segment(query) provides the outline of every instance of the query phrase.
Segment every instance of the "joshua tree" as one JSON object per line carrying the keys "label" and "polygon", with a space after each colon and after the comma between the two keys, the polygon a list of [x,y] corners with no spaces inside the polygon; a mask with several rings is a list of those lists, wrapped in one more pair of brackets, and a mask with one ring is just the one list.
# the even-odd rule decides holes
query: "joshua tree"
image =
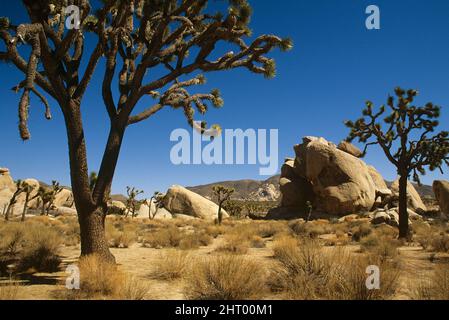
{"label": "joshua tree", "polygon": [[39,193],[37,191],[36,194],[32,197],[31,195],[34,190],[33,186],[25,182],[23,184],[23,191],[25,194],[25,199],[24,204],[21,221],[25,221],[25,217],[28,211],[28,208],[29,202],[39,197]]}
{"label": "joshua tree", "polygon": [[25,188],[25,183],[21,180],[17,180],[16,185],[16,190],[13,195],[9,202],[8,206],[6,210],[5,216],[5,220],[8,221],[13,207],[17,202],[17,198],[20,194],[24,192]]}
{"label": "joshua tree", "polygon": [[[400,177],[399,184],[399,238],[407,238],[409,234],[407,204],[407,185],[409,176],[413,173],[413,179],[420,184],[419,174],[424,175],[426,166],[432,171],[438,168],[442,173],[442,166],[449,163],[449,140],[447,130],[434,134],[435,128],[439,125],[440,107],[428,102],[424,107],[418,107],[413,104],[414,100],[418,93],[415,89],[406,91],[396,87],[395,92],[397,100],[391,96],[387,100],[388,112],[386,106],[381,106],[378,112],[373,111],[373,102],[367,101],[366,108],[363,112],[364,117],[354,122],[347,120],[346,124],[351,130],[347,140],[351,141],[355,139],[365,144],[364,155],[370,145],[379,145],[390,162],[394,164]],[[382,128],[382,122],[386,124]]]}
{"label": "joshua tree", "polygon": [[52,181],[52,183],[51,187],[40,187],[38,191],[38,194],[40,199],[42,203],[42,207],[41,215],[49,215],[50,210],[54,207],[54,202],[56,198],[56,195],[60,193],[63,189],[57,181]]}
{"label": "joshua tree", "polygon": [[[149,219],[154,219],[159,209],[163,207],[163,200],[165,196],[164,194],[158,191],[156,191],[150,199],[149,202]],[[152,216],[151,211],[153,202],[154,200],[155,206],[155,212]]]}
{"label": "joshua tree", "polygon": [[133,219],[134,218],[138,207],[142,202],[137,200],[137,198],[139,195],[144,193],[144,191],[136,189],[137,188],[133,187],[132,188],[128,186],[127,188],[127,192],[128,198],[126,201],[125,217],[127,217],[130,212]]}
{"label": "joshua tree", "polygon": [[[275,61],[266,55],[276,47],[286,51],[292,48],[291,40],[272,35],[262,35],[251,39],[249,25],[251,9],[246,0],[229,0],[229,12],[222,14],[205,0],[106,0],[93,2],[88,0],[22,0],[30,21],[18,26],[7,18],[0,18],[0,41],[4,42],[0,50],[0,61],[9,62],[24,74],[25,79],[13,88],[18,92],[22,91],[19,106],[19,131],[22,139],[27,140],[31,137],[28,125],[28,112],[32,93],[45,105],[47,119],[51,118],[48,96],[59,105],[65,120],[68,141],[71,181],[76,207],[79,217],[82,255],[96,253],[109,262],[116,261],[108,249],[104,227],[107,208],[107,202],[126,129],[153,116],[163,108],[169,107],[183,111],[190,125],[194,125],[194,107],[203,115],[207,112],[209,103],[216,107],[223,106],[223,101],[217,89],[207,93],[189,93],[188,89],[202,84],[206,81],[203,73],[241,68],[270,77],[275,76]],[[86,146],[82,115],[83,97],[90,86],[100,61],[105,63],[103,78],[101,82],[103,100],[110,124],[110,131],[94,190],[90,190]],[[66,5],[78,5],[80,16],[73,29],[66,29]],[[140,113],[135,112],[136,105],[144,100],[150,105]],[[19,45],[27,46],[30,50],[19,49]]]}
{"label": "joshua tree", "polygon": [[218,224],[221,225],[222,221],[222,208],[224,203],[228,201],[235,190],[232,188],[227,188],[223,186],[219,185],[213,187],[213,192],[217,199],[219,207],[218,210]]}

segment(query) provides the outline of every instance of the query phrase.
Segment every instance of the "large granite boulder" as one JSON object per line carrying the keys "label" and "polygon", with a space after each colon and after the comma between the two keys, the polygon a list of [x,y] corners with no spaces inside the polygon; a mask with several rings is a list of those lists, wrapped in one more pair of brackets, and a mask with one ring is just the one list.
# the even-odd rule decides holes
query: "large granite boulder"
{"label": "large granite boulder", "polygon": [[351,143],[346,141],[339,142],[338,149],[347,153],[358,158],[360,158],[363,156],[363,152],[361,150]]}
{"label": "large granite boulder", "polygon": [[344,215],[359,212],[369,211],[373,207],[376,196],[376,188],[367,165],[361,160],[351,155],[336,148],[334,144],[328,142],[322,138],[309,141],[305,141],[301,149],[303,153],[300,156],[299,162],[304,166],[306,179],[311,182],[316,198],[315,205],[318,210],[331,214]]}
{"label": "large granite boulder", "polygon": [[[163,205],[172,215],[176,215],[180,214],[208,220],[215,220],[218,216],[218,205],[211,201],[179,185],[175,185],[168,190],[164,199]],[[223,214],[223,218],[229,217],[228,213],[222,209]]]}
{"label": "large granite boulder", "polygon": [[16,187],[15,183],[10,174],[9,170],[5,168],[0,168],[0,213],[2,213],[5,208],[9,203],[16,189]]}
{"label": "large granite boulder", "polygon": [[434,181],[433,185],[433,189],[436,199],[438,202],[440,209],[440,210],[444,217],[449,217],[449,181]]}
{"label": "large granite boulder", "polygon": [[[408,181],[407,184],[407,204],[408,208],[420,214],[425,212],[427,211],[427,207],[426,206],[423,202],[420,196],[414,187],[412,183]],[[390,188],[392,192],[395,197],[399,197],[399,178],[392,183],[392,184]]]}

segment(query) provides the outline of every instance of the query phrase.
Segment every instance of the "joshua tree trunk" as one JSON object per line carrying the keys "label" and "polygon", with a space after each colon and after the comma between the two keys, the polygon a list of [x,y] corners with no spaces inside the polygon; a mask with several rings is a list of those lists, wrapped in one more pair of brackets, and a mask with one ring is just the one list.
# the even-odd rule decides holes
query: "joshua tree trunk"
{"label": "joshua tree trunk", "polygon": [[22,222],[25,221],[25,217],[27,212],[28,207],[29,199],[30,194],[28,193],[27,192],[24,204],[23,213],[22,211],[22,216],[21,220]]}
{"label": "joshua tree trunk", "polygon": [[120,149],[123,138],[125,125],[118,127],[117,124],[111,121],[111,129],[98,176],[93,192],[91,191],[89,182],[85,140],[81,116],[80,107],[77,103],[72,101],[63,108],[67,131],[69,151],[71,182],[75,205],[78,213],[78,218],[80,226],[81,242],[81,255],[97,254],[109,262],[115,263],[115,257],[110,253],[105,233],[105,223],[107,208],[107,199],[111,189],[112,181],[114,175]]}
{"label": "joshua tree trunk", "polygon": [[222,223],[222,202],[219,203],[218,216],[218,224],[221,225]]}
{"label": "joshua tree trunk", "polygon": [[406,172],[401,172],[399,183],[399,238],[407,238],[409,233],[409,228],[408,221],[409,219],[407,209],[407,185],[408,181]]}

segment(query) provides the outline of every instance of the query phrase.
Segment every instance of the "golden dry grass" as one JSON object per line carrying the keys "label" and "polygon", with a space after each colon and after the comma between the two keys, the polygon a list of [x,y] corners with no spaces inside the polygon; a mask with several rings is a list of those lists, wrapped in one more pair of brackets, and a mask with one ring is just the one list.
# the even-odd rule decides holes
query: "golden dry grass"
{"label": "golden dry grass", "polygon": [[185,251],[171,250],[160,255],[159,259],[156,260],[153,264],[154,271],[151,273],[151,277],[156,279],[163,280],[169,280],[169,281],[181,278],[185,274],[187,265],[189,260],[189,253]]}
{"label": "golden dry grass", "polygon": [[95,255],[92,255],[80,258],[79,262],[80,278],[80,290],[66,290],[66,299],[80,299],[84,300],[91,299],[95,300],[106,299],[133,300],[142,300],[149,289],[147,285],[135,278],[129,276],[122,271],[115,265],[105,262],[99,257]]}
{"label": "golden dry grass", "polygon": [[194,261],[186,279],[187,282],[185,290],[188,299],[199,300],[228,300],[257,299],[263,297],[265,290],[264,280],[265,276],[264,267],[255,261],[240,256],[232,255],[221,255],[198,259]]}

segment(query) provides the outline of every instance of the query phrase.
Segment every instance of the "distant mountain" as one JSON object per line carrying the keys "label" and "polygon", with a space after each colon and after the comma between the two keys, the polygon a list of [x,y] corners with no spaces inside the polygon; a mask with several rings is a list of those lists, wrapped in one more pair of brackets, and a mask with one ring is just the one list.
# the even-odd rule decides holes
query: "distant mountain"
{"label": "distant mountain", "polygon": [[248,180],[226,181],[197,186],[189,187],[186,188],[209,199],[213,199],[212,187],[216,185],[221,185],[226,187],[236,189],[233,195],[233,199],[240,200],[244,199],[258,201],[275,201],[280,197],[279,184],[280,175],[276,175],[266,180],[261,181],[257,180]]}
{"label": "distant mountain", "polygon": [[[280,176],[276,175],[266,180],[261,181],[257,180],[246,180],[226,181],[191,187],[186,188],[209,199],[213,199],[212,187],[216,185],[222,185],[228,188],[234,188],[235,190],[233,198],[237,200],[246,199],[256,201],[273,201],[278,200],[280,195],[279,186],[279,180]],[[417,191],[421,197],[434,197],[432,186],[426,185],[421,185],[413,184]],[[392,182],[386,181],[389,188]]]}

